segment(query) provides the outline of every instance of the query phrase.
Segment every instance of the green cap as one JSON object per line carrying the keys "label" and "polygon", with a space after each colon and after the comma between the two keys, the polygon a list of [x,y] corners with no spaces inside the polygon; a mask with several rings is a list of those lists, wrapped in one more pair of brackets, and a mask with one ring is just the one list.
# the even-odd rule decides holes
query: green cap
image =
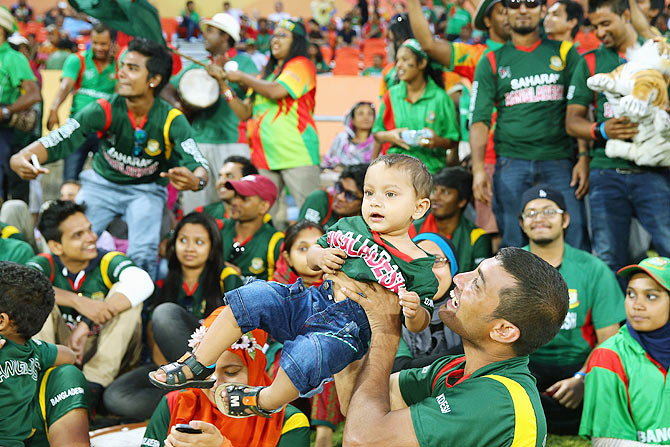
{"label": "green cap", "polygon": [[491,9],[495,4],[503,0],[482,0],[479,4],[475,13],[473,20],[473,26],[477,29],[484,32],[488,31],[484,23],[484,17],[488,16]]}
{"label": "green cap", "polygon": [[616,273],[622,276],[630,276],[638,272],[643,272],[647,274],[666,290],[670,292],[670,258],[662,257],[654,257],[645,259],[638,264],[626,266],[621,269]]}
{"label": "green cap", "polygon": [[306,33],[304,25],[302,23],[291,20],[283,20],[279,21],[276,25],[277,28],[281,27],[290,31],[294,34],[300,35],[304,37],[306,36]]}

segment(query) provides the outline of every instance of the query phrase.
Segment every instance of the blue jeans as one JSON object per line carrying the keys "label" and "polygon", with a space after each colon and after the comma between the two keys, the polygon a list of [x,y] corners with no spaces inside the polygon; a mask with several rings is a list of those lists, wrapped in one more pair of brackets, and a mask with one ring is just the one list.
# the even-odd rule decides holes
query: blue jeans
{"label": "blue jeans", "polygon": [[78,180],[86,160],[89,152],[96,152],[98,149],[99,140],[96,133],[91,133],[86,139],[84,143],[74,152],[66,157],[64,160],[63,171],[63,181],[72,180]]}
{"label": "blue jeans", "polygon": [[632,216],[636,216],[642,226],[651,236],[653,246],[660,256],[670,257],[670,170],[666,169],[651,171],[628,171],[612,169],[591,170],[590,177],[589,202],[591,217],[591,228],[595,254],[606,263],[612,270],[616,271],[629,263],[628,254],[629,233]]}
{"label": "blue jeans", "polygon": [[105,179],[93,170],[85,170],[80,176],[82,187],[76,199],[80,203],[85,203],[87,207],[86,214],[91,223],[93,231],[99,234],[106,229],[113,218],[119,215],[127,222],[129,246],[127,254],[138,266],[148,272],[152,279],[156,276],[161,223],[163,210],[167,199],[167,188],[156,183],[136,184],[124,185],[111,182]]}
{"label": "blue jeans", "polygon": [[567,243],[574,247],[589,251],[590,247],[586,226],[584,202],[575,198],[575,187],[570,187],[573,165],[569,159],[553,160],[527,160],[498,156],[493,177],[493,211],[502,236],[501,247],[520,247],[526,244],[526,239],[520,227],[519,218],[521,210],[521,196],[529,188],[540,183],[545,184],[556,190],[561,192],[564,197],[570,218],[570,224],[565,233],[565,239]]}
{"label": "blue jeans", "polygon": [[290,285],[256,280],[225,294],[224,302],[229,305],[243,334],[259,327],[284,345],[281,356],[280,364],[302,397],[310,397],[321,392],[324,383],[332,380],[332,375],[339,372],[352,362],[361,358],[368,350],[371,334],[367,316],[360,305],[348,299],[338,302],[333,301],[332,282],[326,281],[319,287],[305,287],[301,278],[295,283]]}
{"label": "blue jeans", "polygon": [[11,153],[11,144],[13,136],[13,129],[8,127],[0,127],[0,199],[4,199],[6,196],[6,192],[4,188],[6,180],[6,176],[5,172],[10,169],[9,166],[9,160]]}

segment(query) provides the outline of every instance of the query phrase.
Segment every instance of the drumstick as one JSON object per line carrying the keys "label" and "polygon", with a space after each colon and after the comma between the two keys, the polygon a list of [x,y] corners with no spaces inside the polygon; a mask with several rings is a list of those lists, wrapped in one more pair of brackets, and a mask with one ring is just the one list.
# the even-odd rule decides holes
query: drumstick
{"label": "drumstick", "polygon": [[182,53],[174,49],[170,50],[175,54],[192,62],[203,67],[207,67],[207,64],[192,57]]}

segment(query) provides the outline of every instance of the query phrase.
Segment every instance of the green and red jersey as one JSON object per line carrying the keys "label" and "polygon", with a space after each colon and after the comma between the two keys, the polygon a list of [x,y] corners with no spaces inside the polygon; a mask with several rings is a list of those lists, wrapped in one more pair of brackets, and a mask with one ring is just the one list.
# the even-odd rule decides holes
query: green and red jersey
{"label": "green and red jersey", "polygon": [[[4,346],[0,351],[0,405],[2,409],[0,413],[0,445],[7,447],[24,447],[23,441],[29,438],[33,433],[31,413],[31,404],[38,390],[38,377],[40,372],[48,369],[55,363],[58,352],[56,345],[37,340],[30,339],[24,344],[20,344],[7,340]],[[31,312],[27,308],[25,312]]]}
{"label": "green and red jersey", "polygon": [[[275,265],[281,254],[281,248],[284,238],[284,234],[268,223],[264,223],[254,235],[246,240],[237,240],[235,227],[237,220],[225,219],[223,223],[223,228],[221,232],[223,244],[223,257],[224,261],[230,262],[241,269],[241,274],[244,279],[249,278],[268,280],[272,278],[275,270]],[[236,251],[234,244],[239,246]]]}
{"label": "green and red jersey", "polygon": [[10,238],[22,241],[25,241],[19,229],[13,225],[7,224],[3,222],[0,222],[0,239]]}
{"label": "green and red jersey", "polygon": [[472,123],[482,122],[490,127],[494,106],[497,110],[497,115],[494,141],[496,153],[501,156],[529,160],[549,160],[570,158],[573,154],[573,142],[565,130],[566,95],[571,77],[580,59],[579,55],[570,42],[564,42],[542,39],[530,47],[519,47],[509,42],[497,50],[487,53],[477,66],[471,102]]}
{"label": "green and red jersey", "polygon": [[90,388],[84,375],[75,365],[64,365],[54,367],[40,373],[39,378],[39,388],[33,400],[32,409],[32,422],[35,433],[26,444],[26,447],[49,447],[48,429],[53,424],[71,411],[80,408],[88,410],[90,399]]}
{"label": "green and red jersey", "polygon": [[324,190],[315,190],[308,195],[300,210],[298,220],[305,219],[319,224],[327,230],[331,226],[337,222],[340,218],[338,214],[334,212],[332,208],[333,198],[331,194]]}
{"label": "green and red jersey", "polygon": [[[399,377],[399,387],[405,403],[409,405],[414,429],[419,444],[426,447],[450,445],[455,444],[476,447],[544,446],[546,441],[546,421],[535,382],[528,368],[528,356],[522,356],[492,363],[464,377],[464,372],[466,361],[465,356],[447,356],[426,367],[401,371]],[[477,428],[485,420],[485,429]]]}
{"label": "green and red jersey", "polygon": [[[28,61],[24,55],[18,51],[12,49],[8,41],[5,41],[0,47],[0,104],[13,104],[21,95],[21,84],[24,80],[33,81],[37,80],[31,69]],[[6,123],[0,124],[0,126],[7,127]]]}
{"label": "green and red jersey", "polygon": [[[598,258],[585,251],[574,248],[564,243],[564,254],[559,270],[568,287],[569,297],[569,309],[561,328],[554,338],[531,355],[531,361],[546,364],[558,363],[568,365],[583,364],[597,343],[596,330],[625,321],[624,297],[614,274],[606,264]],[[523,248],[529,251],[529,245]]]}
{"label": "green and red jersey", "polygon": [[[372,132],[386,131],[398,128],[407,128],[411,130],[420,130],[426,128],[433,130],[439,136],[457,142],[459,138],[459,125],[454,104],[450,97],[432,79],[427,78],[424,93],[414,104],[407,99],[407,89],[406,84],[402,82],[392,87],[384,94],[378,115],[372,128]],[[402,153],[417,157],[427,166],[431,173],[435,173],[446,166],[446,149],[439,149],[427,148],[418,146],[411,146],[409,150],[394,146],[388,148],[388,153]]]}
{"label": "green and red jersey", "polygon": [[71,79],[75,81],[73,98],[70,112],[70,116],[73,116],[89,104],[101,98],[109,101],[114,93],[116,85],[116,66],[113,60],[105,67],[101,69],[101,65],[94,57],[92,50],[88,50],[82,53],[70,54],[65,61],[63,67],[62,77]]}
{"label": "green and red jersey", "polygon": [[[201,166],[208,169],[207,161],[200,152],[194,139],[194,133],[183,113],[159,98],[155,98],[154,103],[143,121],[137,124],[128,109],[125,98],[115,95],[108,101],[101,99],[88,105],[63,125],[39,140],[47,150],[49,163],[66,157],[78,149],[90,133],[97,132],[100,139],[100,148],[95,154],[93,161],[93,170],[107,180],[119,184],[135,184],[150,183],[167,184],[168,179],[160,178],[159,174],[175,166],[185,166],[191,171]],[[147,134],[144,143],[136,142],[136,132],[140,128]]]}
{"label": "green and red jersey", "polygon": [[27,263],[34,255],[32,247],[27,243],[18,239],[0,238],[0,261],[8,261],[23,264]]}
{"label": "green and red jersey", "polygon": [[329,229],[316,243],[325,248],[338,248],[346,252],[347,257],[341,270],[350,278],[360,281],[377,282],[393,292],[397,293],[400,287],[419,294],[420,304],[432,315],[434,308],[433,297],[437,293],[438,281],[432,271],[435,258],[432,254],[414,260],[384,240],[380,234],[371,230],[361,216],[342,218]]}
{"label": "green and red jersey", "polygon": [[319,147],[319,140],[313,116],[315,104],[316,84],[316,68],[309,59],[300,56],[289,60],[279,73],[279,68],[264,80],[277,82],[287,90],[288,95],[277,100],[271,99],[259,94],[254,94],[253,105],[253,118],[248,123],[249,144],[251,148],[251,160],[258,169],[278,170],[304,166],[318,166],[320,162]]}
{"label": "green and red jersey", "polygon": [[[124,254],[116,251],[108,252],[99,250],[98,257],[90,262],[87,268],[79,272],[69,272],[57,256],[47,253],[42,253],[34,257],[26,264],[42,272],[49,280],[53,286],[71,292],[82,295],[93,300],[103,301],[114,284],[119,281],[120,274],[127,268],[136,265]],[[63,318],[70,328],[77,327],[79,313],[73,308],[65,306],[59,306]]]}
{"label": "green and red jersey", "polygon": [[587,373],[585,379],[585,393],[579,435],[593,438],[611,438],[635,441],[648,444],[670,445],[670,381],[664,368],[646,353],[642,346],[630,335],[627,326],[623,326],[616,335],[608,339],[596,348],[589,359]]}
{"label": "green and red jersey", "polygon": [[[452,242],[456,250],[456,254],[459,272],[468,272],[473,270],[485,259],[492,256],[492,252],[490,235],[486,234],[485,230],[479,228],[462,214],[458,224],[452,235],[446,235]],[[430,232],[440,234],[437,225],[435,217],[431,212],[421,219],[414,222],[409,231],[410,237],[416,236],[417,234]]]}

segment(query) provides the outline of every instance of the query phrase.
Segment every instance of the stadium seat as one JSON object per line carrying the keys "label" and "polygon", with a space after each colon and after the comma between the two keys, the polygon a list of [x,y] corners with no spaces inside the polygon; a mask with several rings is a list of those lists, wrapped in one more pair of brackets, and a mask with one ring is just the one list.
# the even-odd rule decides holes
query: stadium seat
{"label": "stadium seat", "polygon": [[374,56],[378,54],[382,55],[383,60],[383,64],[386,65],[386,44],[384,39],[378,38],[373,38],[363,41],[363,65],[366,67],[373,66]]}
{"label": "stadium seat", "polygon": [[332,48],[326,45],[322,45],[321,47],[320,45],[320,50],[326,64],[330,64],[332,60],[333,56],[333,53]]}
{"label": "stadium seat", "polygon": [[333,70],[333,75],[358,75],[360,68],[360,53],[356,48],[350,47],[337,48],[335,55],[335,66]]}

